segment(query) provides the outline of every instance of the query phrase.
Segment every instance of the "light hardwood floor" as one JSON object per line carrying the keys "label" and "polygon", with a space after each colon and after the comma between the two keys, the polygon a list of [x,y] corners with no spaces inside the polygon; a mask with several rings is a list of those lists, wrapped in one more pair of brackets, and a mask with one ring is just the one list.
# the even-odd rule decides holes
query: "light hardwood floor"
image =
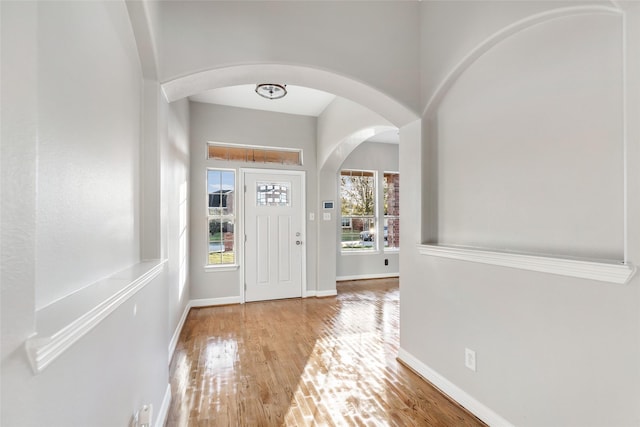
{"label": "light hardwood floor", "polygon": [[173,398],[166,426],[481,426],[480,421],[444,396],[432,386],[396,360],[399,342],[398,329],[399,291],[397,278],[338,283],[338,297],[285,300],[193,309],[189,313],[170,367]]}

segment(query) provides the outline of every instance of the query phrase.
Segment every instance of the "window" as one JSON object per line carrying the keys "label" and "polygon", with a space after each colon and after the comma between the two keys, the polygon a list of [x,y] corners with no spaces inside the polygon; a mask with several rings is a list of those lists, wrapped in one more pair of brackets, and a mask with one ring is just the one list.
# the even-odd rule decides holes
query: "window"
{"label": "window", "polygon": [[341,248],[343,252],[360,251],[371,251],[376,249],[376,203],[375,199],[376,189],[375,172],[367,171],[343,170],[340,174],[341,226]]}
{"label": "window", "polygon": [[208,201],[207,210],[209,235],[208,240],[208,265],[232,265],[236,264],[235,249],[235,174],[234,170],[207,169],[207,183]]}
{"label": "window", "polygon": [[399,249],[400,241],[399,228],[400,224],[399,199],[399,194],[400,190],[399,183],[399,173],[385,172],[383,177],[384,193],[384,220],[383,224],[384,240],[384,249]]}
{"label": "window", "polygon": [[208,143],[208,159],[256,163],[271,163],[287,165],[302,165],[302,150],[297,149],[277,148],[270,148],[255,146],[215,143]]}

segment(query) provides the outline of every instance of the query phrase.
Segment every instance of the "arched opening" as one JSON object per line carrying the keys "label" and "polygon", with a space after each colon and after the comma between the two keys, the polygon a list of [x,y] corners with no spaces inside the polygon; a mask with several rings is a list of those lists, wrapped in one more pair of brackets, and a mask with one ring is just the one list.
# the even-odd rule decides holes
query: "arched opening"
{"label": "arched opening", "polygon": [[324,70],[304,66],[280,64],[250,64],[208,70],[192,74],[162,83],[161,87],[168,101],[172,102],[207,90],[228,86],[253,83],[257,81],[280,81],[321,90],[355,102],[375,112],[398,127],[403,126],[415,120],[419,117],[417,113],[391,97],[377,90],[354,79]]}
{"label": "arched opening", "polygon": [[336,293],[336,259],[338,252],[337,236],[339,211],[327,218],[322,212],[321,201],[338,199],[337,186],[339,168],[351,152],[364,141],[383,132],[398,129],[418,119],[417,114],[389,96],[369,86],[335,73],[308,67],[276,64],[256,64],[229,67],[204,71],[163,83],[161,87],[168,101],[172,102],[214,89],[260,82],[278,82],[320,90],[333,94],[337,97],[318,118],[317,129],[314,178],[309,184],[315,186],[313,197],[307,199],[307,219],[311,216],[314,222],[307,221],[308,231],[314,235],[307,240],[312,247],[306,261],[310,266],[307,275],[307,295],[331,295]]}

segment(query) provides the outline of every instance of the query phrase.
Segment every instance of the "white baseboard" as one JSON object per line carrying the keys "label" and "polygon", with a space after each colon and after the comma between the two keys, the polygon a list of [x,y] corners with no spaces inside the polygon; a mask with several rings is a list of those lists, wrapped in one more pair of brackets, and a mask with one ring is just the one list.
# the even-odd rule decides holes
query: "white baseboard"
{"label": "white baseboard", "polygon": [[452,399],[468,410],[484,422],[493,427],[513,427],[513,424],[503,418],[444,377],[434,370],[400,347],[398,354],[398,359],[404,363],[435,386]]}
{"label": "white baseboard", "polygon": [[320,290],[322,291],[314,290],[308,290],[303,297],[304,298],[316,297],[317,298],[328,297],[337,295],[337,291],[335,290]]}
{"label": "white baseboard", "polygon": [[168,359],[168,364],[170,364],[177,345],[180,334],[182,330],[188,314],[191,307],[191,302],[188,302],[185,307],[185,308],[176,328],[172,337],[169,344]]}
{"label": "white baseboard", "polygon": [[155,424],[155,427],[164,427],[166,422],[171,401],[171,387],[169,383],[166,389],[162,403],[159,409]]}
{"label": "white baseboard", "polygon": [[239,304],[242,302],[240,296],[236,296],[232,297],[210,298],[190,300],[189,305],[191,308],[200,307],[213,306],[222,305]]}
{"label": "white baseboard", "polygon": [[337,290],[333,289],[334,290],[319,290],[315,291],[315,296],[320,298],[321,297],[325,297],[336,296],[337,294]]}
{"label": "white baseboard", "polygon": [[371,279],[386,278],[390,278],[399,277],[399,273],[391,273],[369,274],[360,275],[340,276],[336,276],[336,281],[340,281],[361,280]]}

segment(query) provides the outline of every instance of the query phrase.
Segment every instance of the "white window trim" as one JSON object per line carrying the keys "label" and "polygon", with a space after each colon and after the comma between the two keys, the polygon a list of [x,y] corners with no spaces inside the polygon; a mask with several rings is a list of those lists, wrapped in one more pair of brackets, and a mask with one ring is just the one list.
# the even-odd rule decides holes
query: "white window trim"
{"label": "white window trim", "polygon": [[[295,153],[299,153],[300,164],[292,164],[286,166],[295,166],[299,167],[304,166],[304,159],[303,155],[304,153],[303,149],[297,148],[280,147],[245,144],[228,143],[208,141],[206,145],[206,150],[205,158],[209,161],[221,161],[226,162],[227,160],[209,158],[209,146],[213,146],[235,148],[250,148],[263,150]],[[241,162],[239,163],[262,164],[262,162]],[[281,165],[278,163],[267,163],[263,164]]]}
{"label": "white window trim", "polygon": [[[399,253],[400,249],[400,247],[392,248],[388,248],[383,246],[383,252],[386,253]],[[384,208],[383,211],[382,232],[384,236],[384,219],[389,218],[398,218],[399,221],[400,219],[400,215],[391,215],[393,216],[384,215]],[[383,182],[384,180],[384,175],[389,174],[395,174],[400,175],[400,171],[390,171],[387,170],[383,171]],[[384,196],[384,187],[383,189],[383,198]]]}
{"label": "white window trim", "polygon": [[[237,203],[238,181],[238,171],[234,168],[225,168],[206,166],[205,183],[205,196],[207,213],[205,217],[207,234],[205,250],[204,270],[209,272],[216,271],[229,271],[239,269],[238,256],[237,224],[238,214]],[[234,250],[235,254],[234,258],[235,262],[232,264],[209,264],[209,240],[208,235],[210,215],[208,213],[209,206],[208,205],[208,171],[226,171],[234,173],[234,183],[233,198],[234,212],[233,216],[234,220]]]}
{"label": "white window trim", "polygon": [[[338,188],[339,218],[337,222],[340,224],[338,243],[340,246],[339,250],[341,255],[369,255],[380,254],[381,252],[378,241],[374,239],[374,246],[370,249],[364,249],[349,251],[351,250],[344,251],[341,245],[342,241],[341,239],[342,227],[342,215],[341,211],[342,207],[341,198],[341,185],[339,180],[338,182]],[[372,170],[353,168],[347,168],[338,170],[338,180],[342,176],[341,172],[344,170],[363,172],[369,172],[373,174],[374,183],[375,187],[374,191],[375,197],[373,221],[376,225],[376,229],[379,228],[379,219],[378,212],[380,204],[378,193],[378,186],[379,188],[378,178],[379,174],[377,170]]]}
{"label": "white window trim", "polygon": [[381,251],[376,249],[377,250],[363,250],[345,251],[341,251],[341,255],[344,256],[360,256],[373,255],[377,255],[381,254]]}
{"label": "white window trim", "polygon": [[240,264],[237,263],[233,264],[211,265],[206,265],[203,267],[206,273],[207,272],[213,272],[230,271],[234,271],[239,269],[239,265]]}

